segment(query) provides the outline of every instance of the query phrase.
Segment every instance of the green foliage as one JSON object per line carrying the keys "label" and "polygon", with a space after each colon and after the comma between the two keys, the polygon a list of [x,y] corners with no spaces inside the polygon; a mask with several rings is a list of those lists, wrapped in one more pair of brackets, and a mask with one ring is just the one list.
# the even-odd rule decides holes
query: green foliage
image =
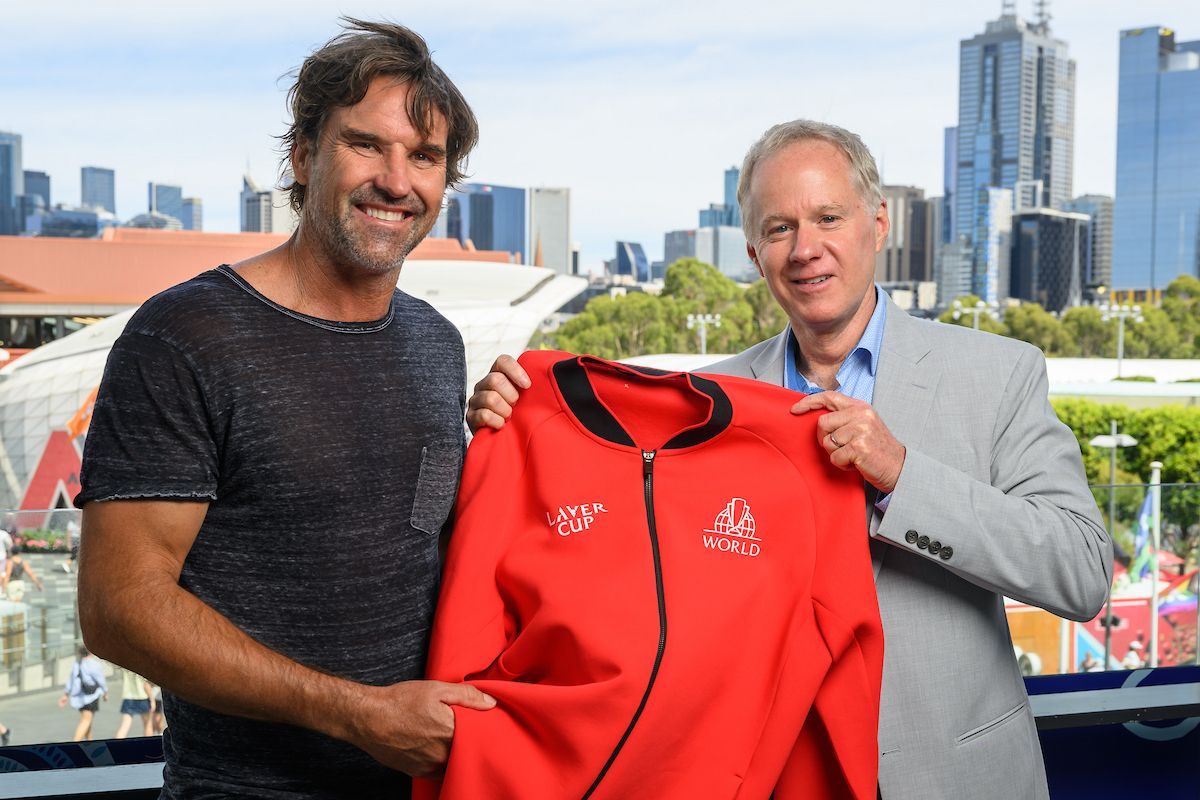
{"label": "green foliage", "polygon": [[[943,323],[954,324],[966,327],[975,327],[974,314],[968,312],[967,309],[972,309],[980,302],[980,298],[972,294],[967,294],[956,299],[961,308],[958,318],[954,317],[956,309],[952,305],[937,318]],[[1002,322],[997,320],[987,312],[979,314],[978,329],[984,331],[1001,335],[1008,335],[1007,326]]]}
{"label": "green foliage", "polygon": [[1008,328],[1008,335],[1034,345],[1049,355],[1067,354],[1073,351],[1074,347],[1070,336],[1057,318],[1045,310],[1040,304],[1026,303],[1007,310],[1004,321]]}
{"label": "green foliage", "polygon": [[1152,376],[1138,375],[1134,375],[1130,376],[1121,376],[1114,379],[1118,381],[1133,382],[1141,382],[1156,383],[1157,379]]}
{"label": "green foliage", "polygon": [[1115,357],[1115,333],[1110,327],[1110,323],[1104,320],[1102,312],[1094,306],[1083,306],[1068,309],[1063,313],[1061,319],[1063,327],[1074,344],[1070,355],[1085,357]]}

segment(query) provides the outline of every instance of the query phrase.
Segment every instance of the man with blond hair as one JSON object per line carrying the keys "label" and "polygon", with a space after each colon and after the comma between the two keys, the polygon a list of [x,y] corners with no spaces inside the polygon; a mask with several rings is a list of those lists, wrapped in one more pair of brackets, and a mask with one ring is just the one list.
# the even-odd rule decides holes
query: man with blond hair
{"label": "man with blond hair", "polygon": [[[1104,603],[1112,569],[1112,545],[1087,486],[1077,442],[1048,404],[1044,359],[1038,350],[1023,342],[913,318],[898,308],[873,281],[875,260],[891,225],[874,160],[857,135],[832,125],[798,119],[769,129],[747,154],[737,190],[750,257],[790,321],[783,332],[703,371],[753,378],[806,393],[791,412],[825,411],[817,426],[820,443],[835,466],[860,473],[867,487],[870,546],[885,640],[879,736],[879,790],[884,800],[915,798],[1048,798],[1048,790],[1034,721],[1015,660],[1003,605],[1004,595],[1079,621],[1093,618]],[[475,427],[503,425],[528,378],[512,358],[502,357],[475,390],[467,420]]]}

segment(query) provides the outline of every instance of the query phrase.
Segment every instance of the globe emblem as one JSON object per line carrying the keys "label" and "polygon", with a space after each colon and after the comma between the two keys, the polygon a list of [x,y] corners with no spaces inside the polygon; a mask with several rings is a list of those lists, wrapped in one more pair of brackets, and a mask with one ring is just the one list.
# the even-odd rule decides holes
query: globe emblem
{"label": "globe emblem", "polygon": [[741,498],[733,498],[714,520],[713,532],[724,535],[752,539],[756,539],[755,533],[756,529],[755,521],[745,500]]}

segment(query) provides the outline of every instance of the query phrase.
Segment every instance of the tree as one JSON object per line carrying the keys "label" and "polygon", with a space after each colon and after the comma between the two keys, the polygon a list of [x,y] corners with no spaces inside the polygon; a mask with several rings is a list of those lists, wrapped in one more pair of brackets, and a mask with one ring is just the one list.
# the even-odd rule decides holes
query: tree
{"label": "tree", "polygon": [[1080,306],[1068,309],[1064,312],[1061,319],[1064,329],[1072,340],[1074,345],[1072,354],[1084,357],[1115,357],[1115,331],[1111,328],[1110,323],[1104,320],[1102,312],[1094,306]]}
{"label": "tree", "polygon": [[1007,309],[1005,316],[1005,323],[1011,336],[1034,345],[1048,355],[1069,352],[1073,349],[1073,342],[1060,321],[1036,303],[1026,303]]}
{"label": "tree", "polygon": [[765,279],[760,279],[750,286],[744,294],[752,313],[749,336],[751,344],[774,336],[781,332],[788,323],[788,318],[771,293]]}
{"label": "tree", "polygon": [[641,292],[631,292],[619,297],[602,296],[592,299],[581,313],[561,326],[555,334],[556,347],[572,352],[592,354],[605,359],[616,359],[649,353],[673,351],[672,322],[667,305],[661,298]]}

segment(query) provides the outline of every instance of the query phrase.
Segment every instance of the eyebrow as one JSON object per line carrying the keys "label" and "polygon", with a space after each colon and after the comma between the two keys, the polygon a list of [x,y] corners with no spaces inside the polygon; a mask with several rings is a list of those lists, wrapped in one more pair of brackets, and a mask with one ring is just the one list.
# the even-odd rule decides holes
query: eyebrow
{"label": "eyebrow", "polygon": [[[382,138],[376,134],[354,128],[345,128],[340,133],[340,137],[345,140],[361,141],[372,143],[378,143],[382,141]],[[442,146],[426,140],[421,142],[417,149],[442,157],[446,156],[447,152],[446,148]]]}

